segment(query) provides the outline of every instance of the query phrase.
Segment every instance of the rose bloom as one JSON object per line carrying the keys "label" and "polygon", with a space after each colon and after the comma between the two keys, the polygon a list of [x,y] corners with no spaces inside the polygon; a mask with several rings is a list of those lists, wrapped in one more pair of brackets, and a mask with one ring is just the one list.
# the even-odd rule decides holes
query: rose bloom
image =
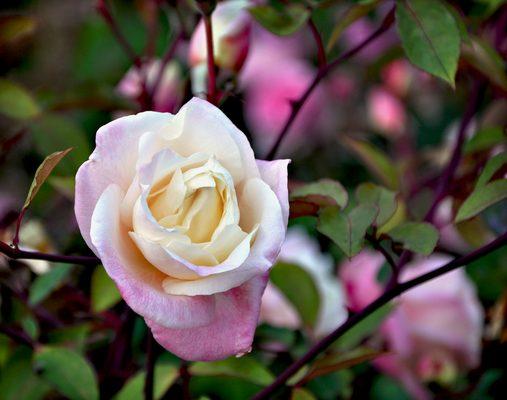
{"label": "rose bloom", "polygon": [[268,278],[267,273],[277,257],[284,240],[288,215],[287,160],[257,161],[246,138],[218,108],[203,100],[193,98],[177,114],[146,112],[118,119],[99,129],[96,139],[96,148],[86,163],[81,166],[76,177],[76,193],[75,212],[82,235],[89,246],[101,260],[107,272],[116,283],[124,299],[133,310],[144,317],[156,340],[167,349],[182,358],[192,360],[212,360],[246,352],[250,348],[259,313],[260,300]]}
{"label": "rose bloom", "polygon": [[[232,0],[218,3],[211,16],[213,43],[213,50],[215,63],[218,67],[236,71],[240,70],[245,60],[248,53],[250,32],[252,20],[247,9],[249,2],[245,0]],[[201,20],[193,33],[190,41],[189,54],[189,63],[191,67],[195,67],[201,64],[206,64],[207,60],[207,49],[205,28],[204,21]]]}
{"label": "rose bloom", "polygon": [[[184,93],[180,68],[176,61],[171,61],[165,67],[156,91],[153,97],[153,110],[163,112],[172,112],[180,106],[183,98]],[[134,66],[130,69],[117,86],[117,91],[123,96],[130,99],[135,100],[141,95],[143,79],[138,68]],[[147,88],[151,90],[158,78],[162,64],[161,60],[155,59],[144,64],[142,73],[146,75],[146,80]]]}
{"label": "rose bloom", "polygon": [[[333,274],[333,259],[328,255],[321,253],[318,243],[303,230],[299,228],[292,228],[288,232],[279,256],[279,261],[295,264],[307,271],[313,279],[320,296],[320,307],[313,333],[315,337],[322,337],[334,330],[347,318],[344,293],[341,285]],[[302,327],[302,322],[296,310],[279,289],[273,283],[269,283],[262,298],[260,321],[278,327],[297,329]]]}
{"label": "rose bloom", "polygon": [[406,125],[406,115],[404,106],[400,100],[389,91],[381,87],[376,87],[371,89],[368,95],[368,113],[371,123],[375,129],[377,129],[389,137],[396,137],[402,134]]}
{"label": "rose bloom", "polygon": [[[377,359],[373,362],[379,369],[399,380],[414,398],[422,400],[431,399],[431,395],[421,382],[438,381],[444,384],[454,379],[459,371],[465,371],[478,365],[480,357],[483,320],[483,312],[474,287],[462,269],[458,269],[421,285],[403,294],[398,300],[395,309],[381,326],[380,334],[386,342],[388,351],[394,353]],[[370,271],[364,274],[351,274],[347,269],[355,266],[351,264],[344,264],[340,276],[344,279],[348,295],[351,291],[357,295],[363,294],[369,298],[364,305],[371,301],[369,292],[363,289],[368,287],[380,293],[382,289],[380,284],[376,279],[377,274],[371,272],[374,268],[366,264],[355,265],[356,269],[365,267]],[[427,258],[418,260],[406,265],[401,277],[403,282],[430,271],[449,262],[451,258],[441,255],[433,255]],[[377,263],[377,273],[381,265]]]}

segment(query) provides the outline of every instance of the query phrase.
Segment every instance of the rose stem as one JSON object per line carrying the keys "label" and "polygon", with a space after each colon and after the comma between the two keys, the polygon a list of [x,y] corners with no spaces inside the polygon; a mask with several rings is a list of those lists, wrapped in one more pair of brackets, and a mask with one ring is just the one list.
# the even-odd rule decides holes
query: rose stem
{"label": "rose stem", "polygon": [[345,52],[341,56],[319,69],[313,80],[300,98],[292,103],[292,110],[276,141],[268,153],[266,157],[267,160],[273,160],[283,140],[284,139],[302,107],[305,103],[313,91],[324,77],[333,69],[359,52],[374,40],[390,28],[394,21],[394,7],[386,16],[380,27],[361,43],[355,47]]}
{"label": "rose stem", "polygon": [[216,100],[216,76],[214,55],[213,42],[212,22],[211,13],[207,14],[203,14],[205,28],[207,48],[207,59],[208,81],[208,91],[207,98],[210,103],[215,104]]}

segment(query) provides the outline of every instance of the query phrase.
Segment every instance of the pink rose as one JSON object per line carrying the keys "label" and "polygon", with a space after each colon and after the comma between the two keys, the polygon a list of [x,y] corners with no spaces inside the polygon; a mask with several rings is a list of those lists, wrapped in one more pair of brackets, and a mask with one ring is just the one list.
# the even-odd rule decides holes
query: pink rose
{"label": "pink rose", "polygon": [[246,138],[218,108],[203,100],[193,98],[177,114],[146,112],[118,119],[99,129],[96,139],[96,148],[86,163],[81,166],[76,177],[76,193],[75,212],[81,232],[88,245],[102,261],[107,272],[116,283],[124,299],[134,311],[143,316],[159,344],[182,358],[192,360],[213,360],[245,352],[250,348],[258,317],[261,297],[267,281],[267,273],[278,255],[285,236],[288,215],[287,160],[257,161]]}
{"label": "pink rose", "polygon": [[[320,296],[320,305],[316,323],[313,329],[314,337],[321,337],[331,332],[342,323],[347,317],[344,294],[341,285],[333,274],[333,261],[331,257],[321,252],[318,243],[299,228],[292,228],[288,232],[280,253],[278,260],[284,262],[296,264],[308,272],[313,279]],[[262,300],[260,320],[275,326],[293,329],[300,328],[302,324],[297,312],[275,285],[269,283]]]}
{"label": "pink rose", "polygon": [[[180,69],[177,63],[173,61],[165,67],[156,91],[153,97],[153,110],[163,112],[173,112],[180,106],[183,99],[184,91]],[[141,95],[143,79],[136,67],[132,67],[122,79],[118,85],[117,90],[119,93],[127,98],[135,100]],[[146,74],[146,84],[148,89],[151,90],[157,81],[161,66],[161,60],[151,60],[143,65],[143,74]]]}
{"label": "pink rose", "polygon": [[[218,3],[212,14],[213,51],[216,65],[223,68],[235,71],[240,71],[248,53],[251,24],[251,18],[249,13],[246,8],[250,3],[246,0],[231,0]],[[201,20],[197,26],[191,38],[189,52],[189,63],[191,67],[195,67],[201,64],[206,64],[207,58],[207,50],[205,29],[204,22]]]}
{"label": "pink rose", "polygon": [[403,59],[399,59],[391,62],[383,68],[381,74],[385,85],[390,91],[398,96],[402,97],[406,95],[411,83],[414,78],[414,70],[407,60]]}
{"label": "pink rose", "polygon": [[[474,288],[463,270],[459,269],[412,289],[401,296],[398,300],[395,309],[381,327],[381,335],[387,343],[387,347],[393,354],[379,358],[373,363],[381,370],[399,380],[414,398],[423,400],[432,398],[421,382],[435,380],[445,383],[453,379],[458,371],[465,371],[478,365],[481,349],[481,340],[483,321],[483,312]],[[361,308],[373,300],[372,291],[380,295],[381,285],[375,280],[382,263],[371,262],[370,264],[355,265],[355,272],[352,276],[352,271],[342,271],[341,275],[347,288],[352,284],[355,289],[355,302],[361,304]],[[401,277],[402,282],[430,271],[450,261],[449,256],[433,255],[429,258],[418,260],[406,265]],[[345,270],[352,270],[351,264],[345,264]]]}
{"label": "pink rose", "polygon": [[401,135],[405,129],[406,123],[406,115],[404,106],[398,98],[385,89],[380,87],[376,87],[369,91],[368,100],[368,113],[372,126],[388,136],[395,137]]}

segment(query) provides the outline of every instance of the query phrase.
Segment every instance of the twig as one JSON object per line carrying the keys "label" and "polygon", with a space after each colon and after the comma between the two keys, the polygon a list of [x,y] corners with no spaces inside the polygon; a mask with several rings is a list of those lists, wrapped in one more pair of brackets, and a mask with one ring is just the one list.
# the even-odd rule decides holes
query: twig
{"label": "twig", "polygon": [[29,259],[42,260],[72,264],[85,265],[96,265],[101,263],[99,258],[92,256],[74,256],[55,254],[38,252],[36,251],[26,251],[12,247],[5,243],[0,241],[0,252],[12,259]]}
{"label": "twig", "polygon": [[379,242],[373,235],[367,233],[365,237],[372,246],[377,250],[382,253],[382,254],[390,266],[393,273],[399,268],[391,255]]}
{"label": "twig", "polygon": [[189,371],[188,368],[188,364],[186,361],[182,361],[182,363],[180,367],[180,374],[182,381],[183,400],[191,400],[190,387],[190,380],[191,376]]}
{"label": "twig", "polygon": [[323,78],[327,76],[327,74],[339,65],[359,52],[391,27],[394,21],[394,7],[386,16],[380,27],[361,43],[355,47],[347,51],[330,63],[319,69],[315,77],[301,97],[292,103],[292,110],[276,141],[268,153],[266,157],[267,160],[273,160],[283,140],[287,135],[299,112],[314,90]]}
{"label": "twig", "polygon": [[475,81],[473,89],[462,119],[459,128],[455,144],[451,158],[446,168],[443,172],[439,181],[438,182],[434,199],[424,219],[427,222],[432,222],[436,212],[440,203],[446,196],[448,192],[450,183],[451,183],[462,157],[463,147],[466,137],[466,132],[468,127],[478,108],[484,89],[484,83]]}
{"label": "twig", "polygon": [[321,35],[320,34],[315,24],[311,18],[308,21],[308,25],[316,43],[317,47],[319,68],[324,68],[327,64],[326,52],[324,46]]}
{"label": "twig", "polygon": [[285,384],[287,380],[300,370],[303,366],[314,359],[323,351],[344,334],[374,312],[396,297],[412,288],[445,274],[457,268],[472,262],[498,249],[507,244],[507,232],[506,232],[490,243],[462,257],[455,258],[450,262],[434,270],[419,276],[403,283],[398,284],[394,287],[385,291],[384,293],[358,313],[351,315],[346,321],[330,334],[318,342],[305,354],[291,365],[284,371],[268,386],[256,394],[252,399],[257,400],[265,399],[269,398],[274,392]]}
{"label": "twig", "polygon": [[25,332],[3,324],[0,324],[0,333],[4,334],[17,343],[28,346],[31,348],[36,348],[36,342]]}
{"label": "twig", "polygon": [[207,59],[208,81],[208,89],[207,98],[209,102],[213,104],[217,101],[216,94],[216,76],[214,54],[213,42],[212,21],[211,14],[207,15],[205,13],[203,16],[205,28],[207,48]]}
{"label": "twig", "polygon": [[147,348],[146,367],[146,372],[144,388],[144,396],[145,400],[153,400],[154,396],[153,394],[154,376],[154,369],[156,358],[156,344],[152,334],[148,328]]}

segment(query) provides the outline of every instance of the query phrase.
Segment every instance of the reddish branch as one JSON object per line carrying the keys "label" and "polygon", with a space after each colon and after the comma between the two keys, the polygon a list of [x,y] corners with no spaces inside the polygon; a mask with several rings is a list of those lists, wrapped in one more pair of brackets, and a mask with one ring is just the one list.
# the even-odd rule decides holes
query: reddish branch
{"label": "reddish branch", "polygon": [[203,16],[205,28],[206,37],[207,53],[208,87],[207,99],[210,103],[215,104],[217,100],[216,91],[216,76],[214,55],[213,40],[212,22],[211,13],[207,15],[205,13]]}
{"label": "reddish branch", "polygon": [[434,270],[388,289],[379,297],[359,312],[350,316],[343,324],[330,334],[315,344],[307,353],[297,360],[284,371],[268,386],[254,396],[252,400],[259,400],[268,398],[286,383],[288,379],[298,372],[303,366],[314,359],[334,342],[359,323],[373,313],[401,294],[415,287],[433,279],[443,275],[453,270],[477,260],[486,255],[502,247],[507,244],[507,232],[490,243],[464,256],[455,258],[450,262]]}
{"label": "reddish branch", "polygon": [[287,135],[299,112],[319,83],[334,69],[345,61],[357,54],[366,47],[373,41],[389,29],[392,25],[394,21],[394,8],[389,11],[389,12],[384,19],[380,27],[362,42],[358,45],[347,51],[338,58],[319,69],[315,77],[301,97],[292,103],[292,110],[276,141],[268,153],[266,157],[267,160],[273,160],[283,140]]}

